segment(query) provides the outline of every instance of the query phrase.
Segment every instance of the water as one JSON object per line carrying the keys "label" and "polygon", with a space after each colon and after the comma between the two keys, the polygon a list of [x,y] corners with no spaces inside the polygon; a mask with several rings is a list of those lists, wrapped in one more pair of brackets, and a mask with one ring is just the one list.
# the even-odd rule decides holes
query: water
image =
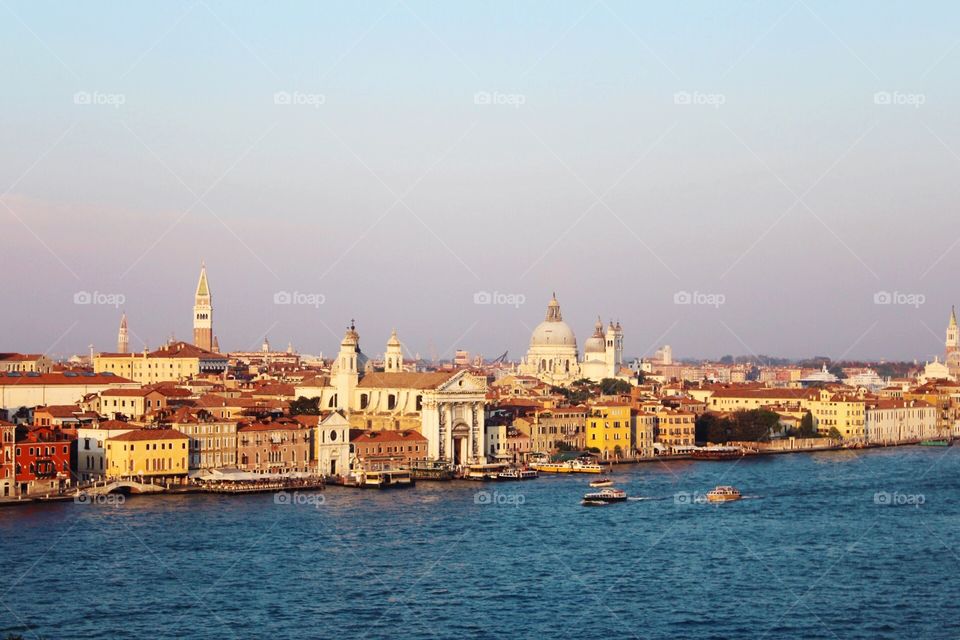
{"label": "water", "polygon": [[[422,483],[412,490],[382,492],[328,488],[320,505],[304,494],[289,504],[276,504],[272,495],[132,497],[120,506],[62,504],[0,510],[0,637],[15,633],[52,640],[62,638],[507,638],[945,638],[960,635],[960,563],[955,544],[960,514],[960,449],[911,448],[778,456],[732,462],[657,463],[617,468],[614,478],[638,501],[586,509],[579,502],[590,476],[556,476],[520,483]],[[697,503],[695,496],[719,484],[737,485],[748,499],[720,506]]]}

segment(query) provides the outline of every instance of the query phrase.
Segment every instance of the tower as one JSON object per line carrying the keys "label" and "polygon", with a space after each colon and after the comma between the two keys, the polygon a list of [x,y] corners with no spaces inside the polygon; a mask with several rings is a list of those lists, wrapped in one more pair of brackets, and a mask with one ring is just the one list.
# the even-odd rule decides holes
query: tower
{"label": "tower", "polygon": [[947,329],[946,334],[946,342],[945,340],[946,352],[948,355],[952,353],[960,350],[960,329],[958,325],[954,307],[952,307]]}
{"label": "tower", "polygon": [[193,342],[197,347],[209,351],[213,350],[212,307],[212,301],[204,263],[202,263],[195,298],[193,326],[194,330]]}
{"label": "tower", "polygon": [[605,351],[604,358],[608,373],[611,377],[616,376],[622,364],[623,338],[622,329],[619,322],[615,325],[611,319],[608,325],[605,336]]}
{"label": "tower", "polygon": [[129,353],[129,342],[127,320],[124,312],[121,317],[118,335],[117,348],[117,353],[124,354]]}
{"label": "tower", "polygon": [[399,340],[395,328],[388,341],[385,356],[385,372],[394,373],[403,371],[403,359],[402,346]]}
{"label": "tower", "polygon": [[359,380],[359,371],[363,357],[360,351],[359,336],[355,329],[355,324],[352,319],[340,346],[340,350],[332,372],[332,381],[336,391],[336,400],[334,408],[346,411],[350,410],[352,397]]}

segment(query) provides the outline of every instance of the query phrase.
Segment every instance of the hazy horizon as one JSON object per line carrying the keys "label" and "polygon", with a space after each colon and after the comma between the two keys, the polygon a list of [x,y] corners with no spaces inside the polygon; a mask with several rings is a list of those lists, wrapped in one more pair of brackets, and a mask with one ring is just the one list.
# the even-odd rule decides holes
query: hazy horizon
{"label": "hazy horizon", "polygon": [[[257,349],[266,334],[275,348],[331,355],[354,317],[365,353],[380,354],[394,327],[410,354],[451,358],[455,349],[519,360],[554,290],[581,349],[598,316],[623,324],[626,355],[642,357],[668,342],[678,358],[762,354],[778,357],[921,361],[941,355],[950,306],[960,300],[954,276],[960,266],[960,229],[954,224],[960,162],[957,71],[960,47],[953,29],[960,7],[950,3],[837,6],[825,2],[709,3],[644,7],[625,2],[465,5],[400,1],[337,5],[188,2],[152,5],[3,2],[0,45],[9,70],[0,91],[6,125],[0,132],[0,220],[7,256],[0,351],[48,352],[58,356],[114,349],[121,308],[129,318],[131,350],[192,337],[191,307],[201,260],[207,265],[214,306],[214,329],[223,351]],[[75,304],[79,292],[123,296],[89,304]],[[481,292],[505,294],[501,304],[475,304]]]}

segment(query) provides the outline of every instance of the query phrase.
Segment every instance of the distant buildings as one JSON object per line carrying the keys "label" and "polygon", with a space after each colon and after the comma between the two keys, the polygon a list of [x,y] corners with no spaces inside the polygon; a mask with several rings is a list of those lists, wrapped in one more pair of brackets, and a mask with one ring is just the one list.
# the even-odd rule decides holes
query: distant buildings
{"label": "distant buildings", "polygon": [[594,332],[585,344],[583,360],[580,360],[575,334],[563,318],[555,293],[548,304],[545,319],[534,329],[527,354],[518,367],[520,375],[533,376],[551,385],[564,386],[578,379],[585,378],[598,381],[604,378],[631,377],[629,370],[623,370],[623,333],[619,323],[615,325],[611,322],[604,333],[602,322],[598,319]]}

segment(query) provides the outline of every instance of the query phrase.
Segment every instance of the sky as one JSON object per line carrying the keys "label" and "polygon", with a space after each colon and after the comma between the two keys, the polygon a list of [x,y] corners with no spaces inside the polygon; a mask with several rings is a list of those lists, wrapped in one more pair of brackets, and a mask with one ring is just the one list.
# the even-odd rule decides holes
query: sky
{"label": "sky", "polygon": [[223,350],[254,350],[267,335],[274,346],[331,355],[354,318],[366,353],[379,355],[394,327],[410,356],[449,358],[455,349],[519,359],[554,290],[581,346],[598,316],[622,322],[626,356],[643,356],[668,343],[679,357],[716,358],[726,354],[925,360],[941,354],[950,306],[958,301],[960,108],[960,4],[945,2],[583,2],[231,2],[211,0],[157,3],[0,1],[0,225],[4,254],[0,351],[42,352],[57,356],[114,349],[121,310],[129,317],[132,348],[157,347],[171,335],[190,340],[193,297],[201,260],[208,266],[216,332]]}

